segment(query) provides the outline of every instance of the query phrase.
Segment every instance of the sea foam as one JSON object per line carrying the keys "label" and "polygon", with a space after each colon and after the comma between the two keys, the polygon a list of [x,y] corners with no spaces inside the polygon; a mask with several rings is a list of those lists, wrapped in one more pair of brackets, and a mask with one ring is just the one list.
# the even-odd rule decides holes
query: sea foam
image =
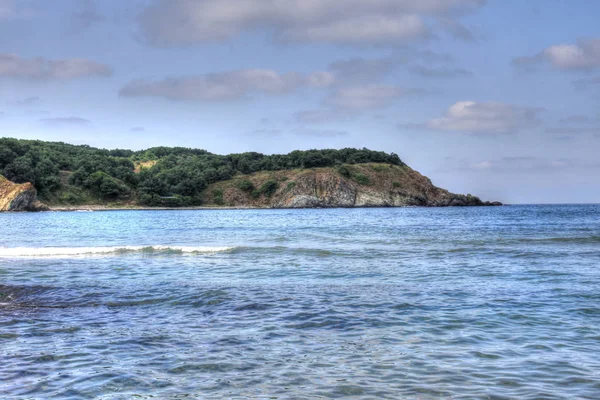
{"label": "sea foam", "polygon": [[233,247],[186,246],[158,245],[152,245],[150,246],[123,246],[101,247],[39,247],[35,248],[23,247],[10,248],[0,247],[0,257],[54,257],[77,256],[83,256],[136,253],[153,253],[190,254],[215,253],[228,251],[233,249]]}

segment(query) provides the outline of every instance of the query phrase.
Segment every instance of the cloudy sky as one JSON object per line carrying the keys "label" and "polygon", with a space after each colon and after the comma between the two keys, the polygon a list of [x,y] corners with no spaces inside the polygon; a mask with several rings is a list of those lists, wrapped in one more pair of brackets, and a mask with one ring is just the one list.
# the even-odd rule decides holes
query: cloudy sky
{"label": "cloudy sky", "polygon": [[278,153],[296,149],[362,147],[398,153],[404,161],[432,179],[435,184],[457,192],[476,194],[486,199],[517,203],[600,202],[600,0],[69,0],[0,0],[0,136],[54,140],[111,148],[140,149],[158,145],[196,147],[219,153],[251,151]]}

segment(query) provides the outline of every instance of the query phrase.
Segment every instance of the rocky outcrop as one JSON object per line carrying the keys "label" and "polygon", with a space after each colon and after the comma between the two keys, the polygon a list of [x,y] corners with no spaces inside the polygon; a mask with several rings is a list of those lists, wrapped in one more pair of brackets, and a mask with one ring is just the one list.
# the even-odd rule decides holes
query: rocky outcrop
{"label": "rocky outcrop", "polygon": [[[379,164],[360,164],[335,168],[266,172],[237,177],[232,180],[213,184],[205,192],[204,203],[238,207],[300,208],[335,207],[391,207],[414,206],[438,207],[457,206],[483,206],[502,205],[498,202],[483,202],[477,196],[455,194],[437,187],[426,177],[406,166]],[[260,188],[268,181],[277,181],[277,190],[270,195],[261,192]],[[241,181],[251,182],[255,191],[242,190]],[[219,194],[217,202],[214,193]]]}
{"label": "rocky outcrop", "polygon": [[35,188],[31,183],[17,184],[9,181],[1,175],[0,177],[0,211],[43,211],[48,210],[47,206],[37,200],[37,192]]}
{"label": "rocky outcrop", "polygon": [[300,175],[294,182],[291,188],[286,187],[276,193],[271,204],[272,207],[281,208],[299,208],[322,207],[351,207],[355,205],[357,192],[352,184],[337,176],[328,172],[317,172]]}

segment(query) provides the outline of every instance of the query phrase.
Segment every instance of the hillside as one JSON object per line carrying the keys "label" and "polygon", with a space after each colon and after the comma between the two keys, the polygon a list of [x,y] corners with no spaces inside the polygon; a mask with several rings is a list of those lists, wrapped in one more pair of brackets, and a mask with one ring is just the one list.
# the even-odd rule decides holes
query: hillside
{"label": "hillside", "polygon": [[454,194],[433,185],[430,180],[407,166],[372,163],[345,165],[334,168],[301,169],[258,173],[251,175],[241,175],[229,180],[210,185],[205,191],[203,196],[206,205],[259,208],[359,207],[412,206],[472,206],[499,205],[499,203],[487,203],[474,196]]}
{"label": "hillside", "polygon": [[[406,165],[396,154],[360,149],[294,151],[288,154],[268,155],[253,152],[227,155],[219,155],[198,149],[158,147],[139,151],[118,149],[108,150],[62,143],[0,138],[0,173],[13,183],[28,185],[23,193],[34,193],[30,203],[35,201],[35,190],[42,202],[54,207],[76,207],[84,205],[95,205],[105,207],[183,207],[214,206],[245,207],[351,207],[374,206],[437,206],[490,205],[473,196],[456,195],[432,185],[431,181]],[[5,204],[9,202],[9,192],[7,188],[2,196]]]}

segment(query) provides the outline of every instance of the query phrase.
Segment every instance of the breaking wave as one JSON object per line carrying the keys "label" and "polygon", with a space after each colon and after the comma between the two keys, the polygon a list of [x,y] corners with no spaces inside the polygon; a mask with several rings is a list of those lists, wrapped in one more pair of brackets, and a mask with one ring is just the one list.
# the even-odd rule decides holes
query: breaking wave
{"label": "breaking wave", "polygon": [[159,254],[202,254],[224,252],[234,249],[233,247],[184,246],[155,245],[150,246],[123,246],[101,247],[47,247],[29,248],[25,247],[11,248],[0,247],[0,257],[54,257],[85,256],[136,253]]}

